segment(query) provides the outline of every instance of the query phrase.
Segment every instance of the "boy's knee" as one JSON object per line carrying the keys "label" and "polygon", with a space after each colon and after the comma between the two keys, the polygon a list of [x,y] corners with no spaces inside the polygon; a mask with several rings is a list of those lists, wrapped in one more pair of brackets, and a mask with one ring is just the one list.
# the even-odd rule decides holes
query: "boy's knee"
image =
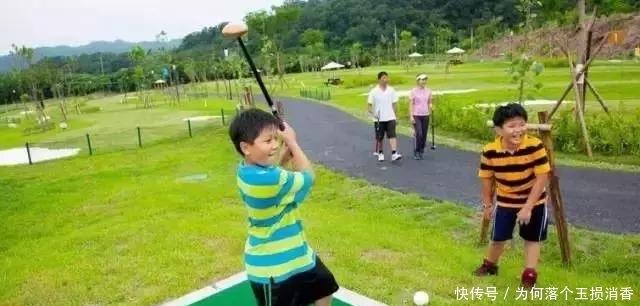
{"label": "boy's knee", "polygon": [[491,246],[494,247],[504,247],[504,245],[505,245],[507,241],[506,240],[502,241],[498,241],[492,240],[490,243]]}
{"label": "boy's knee", "polygon": [[524,242],[525,246],[536,246],[541,244],[542,242],[543,241],[538,241],[526,240],[525,238]]}
{"label": "boy's knee", "polygon": [[314,306],[331,306],[331,304],[333,296],[331,295],[315,301]]}

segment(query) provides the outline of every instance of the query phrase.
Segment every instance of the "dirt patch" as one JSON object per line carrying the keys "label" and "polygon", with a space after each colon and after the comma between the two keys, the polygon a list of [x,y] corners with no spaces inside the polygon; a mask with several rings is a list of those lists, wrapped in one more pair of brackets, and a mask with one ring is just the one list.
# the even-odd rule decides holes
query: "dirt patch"
{"label": "dirt patch", "polygon": [[401,257],[403,255],[399,252],[387,249],[370,249],[362,253],[362,258],[366,260],[381,262],[398,261]]}
{"label": "dirt patch", "polygon": [[[603,38],[605,40],[610,31],[621,31],[624,35],[624,40],[619,44],[614,44],[606,43],[597,56],[599,58],[625,57],[633,54],[634,49],[640,45],[640,15],[622,15],[598,19],[594,24],[592,30],[593,31],[591,48],[594,50]],[[575,51],[579,43],[579,39],[577,27],[571,26],[546,28],[536,30],[528,35],[529,45],[527,49],[529,54],[539,56],[558,56],[563,57],[564,55],[555,43],[554,38],[563,43],[568,42],[569,49]],[[524,45],[525,39],[525,35],[515,35],[512,37],[507,36],[488,44],[474,53],[473,56],[494,57],[498,57],[512,50],[516,50]]]}

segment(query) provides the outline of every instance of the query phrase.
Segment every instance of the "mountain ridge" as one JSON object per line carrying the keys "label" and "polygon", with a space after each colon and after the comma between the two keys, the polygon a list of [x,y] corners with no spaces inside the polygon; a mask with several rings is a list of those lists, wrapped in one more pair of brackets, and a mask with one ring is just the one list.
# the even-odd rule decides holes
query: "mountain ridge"
{"label": "mountain ridge", "polygon": [[[75,46],[66,45],[44,46],[34,48],[34,63],[45,57],[68,56],[78,56],[83,54],[104,53],[119,53],[126,52],[136,45],[140,45],[145,49],[155,50],[164,47],[168,49],[172,49],[178,47],[183,39],[173,39],[165,42],[155,41],[145,41],[133,42],[120,39],[115,40],[97,40],[83,45]],[[17,62],[17,58],[10,54],[0,56],[0,73],[6,72],[11,70]]]}

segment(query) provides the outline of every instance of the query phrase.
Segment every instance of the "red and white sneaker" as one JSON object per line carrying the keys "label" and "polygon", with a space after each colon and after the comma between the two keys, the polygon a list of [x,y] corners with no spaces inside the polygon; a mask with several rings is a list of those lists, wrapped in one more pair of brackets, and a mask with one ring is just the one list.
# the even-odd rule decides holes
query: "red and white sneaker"
{"label": "red and white sneaker", "polygon": [[534,269],[528,268],[523,271],[521,278],[521,287],[525,289],[530,289],[534,287],[537,281],[537,273]]}

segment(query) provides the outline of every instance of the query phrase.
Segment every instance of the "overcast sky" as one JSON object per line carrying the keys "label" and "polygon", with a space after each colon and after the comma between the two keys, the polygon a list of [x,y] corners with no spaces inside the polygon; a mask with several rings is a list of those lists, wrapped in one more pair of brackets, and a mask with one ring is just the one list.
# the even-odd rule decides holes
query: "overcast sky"
{"label": "overcast sky", "polygon": [[162,30],[166,31],[169,39],[181,38],[189,33],[198,31],[207,26],[212,26],[224,21],[240,21],[249,12],[261,9],[268,9],[273,5],[280,5],[283,0],[235,0],[229,1],[207,0],[39,0],[0,0],[0,55],[8,54],[12,43],[34,47],[64,45],[79,46],[98,40],[112,41],[118,39],[130,41],[154,40],[156,35]]}

